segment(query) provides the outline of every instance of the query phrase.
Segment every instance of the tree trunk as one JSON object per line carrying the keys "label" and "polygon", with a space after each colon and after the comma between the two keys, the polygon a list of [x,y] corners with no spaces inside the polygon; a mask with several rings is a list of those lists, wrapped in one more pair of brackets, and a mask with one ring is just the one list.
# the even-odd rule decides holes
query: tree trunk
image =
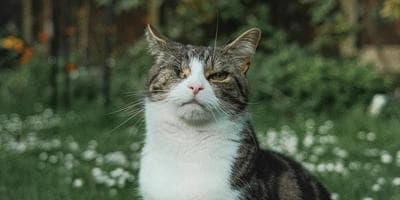
{"label": "tree trunk", "polygon": [[30,44],[33,42],[32,33],[33,16],[32,15],[32,0],[23,0],[21,1],[22,5],[22,34],[23,38],[26,42]]}
{"label": "tree trunk", "polygon": [[88,58],[88,54],[89,34],[89,29],[90,9],[90,0],[83,0],[83,1],[79,8],[78,15],[79,18],[78,23],[78,49],[81,60],[85,63],[87,63]]}
{"label": "tree trunk", "polygon": [[73,13],[73,7],[69,1],[65,0],[56,0],[58,1],[62,1],[63,3],[62,21],[61,25],[63,36],[63,43],[62,47],[64,59],[64,87],[63,96],[64,104],[65,108],[69,108],[71,105],[71,78],[70,74],[75,70],[75,68],[72,62],[72,54],[71,54],[73,43],[73,38],[75,27],[73,26],[71,13]]}
{"label": "tree trunk", "polygon": [[[345,17],[349,27],[356,27],[358,23],[359,12],[358,10],[359,8],[357,0],[340,0],[339,3],[343,13]],[[357,35],[356,30],[350,30],[350,32],[345,39],[341,41],[339,45],[339,49],[341,54],[345,56],[355,56],[357,52],[357,46],[356,48],[357,39]]]}
{"label": "tree trunk", "polygon": [[51,89],[50,103],[53,109],[57,109],[58,105],[58,84],[57,79],[59,64],[59,58],[58,60],[61,40],[61,36],[60,21],[61,7],[60,2],[59,0],[55,0],[52,6],[53,14],[54,12],[53,18],[54,30],[54,34],[52,38],[51,39],[51,46],[50,53],[49,62],[51,65],[50,83],[52,90]]}
{"label": "tree trunk", "polygon": [[103,68],[103,88],[104,106],[107,108],[111,104],[110,89],[111,82],[112,68],[114,66],[115,62],[113,58],[112,57],[113,44],[113,40],[115,29],[113,22],[114,22],[114,8],[115,0],[114,0],[108,5],[107,9],[107,13],[105,21],[106,21],[105,46],[106,54],[107,58],[105,61]]}
{"label": "tree trunk", "polygon": [[39,35],[39,40],[42,44],[43,48],[45,54],[48,55],[50,46],[49,47],[49,42],[52,38],[54,33],[53,26],[54,26],[52,20],[51,21],[52,15],[52,0],[42,0],[42,10],[40,22],[41,22],[40,27],[41,31]]}
{"label": "tree trunk", "polygon": [[160,19],[160,8],[162,1],[163,0],[148,0],[147,9],[148,23],[156,27],[158,27]]}

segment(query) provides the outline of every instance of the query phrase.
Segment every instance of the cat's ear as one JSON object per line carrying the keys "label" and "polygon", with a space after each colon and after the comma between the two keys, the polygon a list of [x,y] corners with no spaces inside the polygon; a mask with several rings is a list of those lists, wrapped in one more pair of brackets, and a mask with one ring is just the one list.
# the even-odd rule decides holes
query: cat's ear
{"label": "cat's ear", "polygon": [[153,27],[151,25],[147,25],[146,31],[145,31],[147,42],[148,40],[149,47],[151,54],[156,55],[160,55],[161,52],[167,48],[169,41],[166,37],[161,34]]}
{"label": "cat's ear", "polygon": [[230,54],[240,62],[239,64],[243,72],[246,73],[249,67],[251,60],[251,59],[255,52],[260,40],[261,36],[261,30],[257,28],[251,28],[242,34],[231,42],[227,44],[223,47],[223,50]]}

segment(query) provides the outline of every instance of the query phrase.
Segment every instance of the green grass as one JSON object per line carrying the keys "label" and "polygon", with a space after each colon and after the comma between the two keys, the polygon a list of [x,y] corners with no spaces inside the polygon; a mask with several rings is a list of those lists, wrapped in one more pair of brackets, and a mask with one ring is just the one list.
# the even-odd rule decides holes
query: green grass
{"label": "green grass", "polygon": [[[44,124],[50,123],[51,119],[59,118],[60,122],[46,128],[34,129],[28,122],[28,116],[19,117],[24,126],[14,129],[5,126],[17,122],[10,120],[11,115],[1,117],[0,142],[0,194],[2,200],[49,200],[60,199],[83,200],[94,199],[98,200],[109,199],[138,199],[134,176],[121,186],[99,182],[92,174],[92,170],[96,167],[109,174],[117,168],[121,168],[135,176],[139,149],[143,135],[143,128],[141,122],[136,119],[110,133],[124,118],[104,111],[93,106],[60,115],[47,115],[41,112],[29,116],[40,116],[37,120]],[[392,183],[395,176],[400,177],[400,142],[399,135],[400,121],[396,118],[372,118],[365,115],[363,109],[352,109],[342,115],[331,118],[325,116],[308,116],[304,114],[288,115],[274,113],[256,104],[252,109],[254,125],[260,136],[261,143],[272,148],[284,148],[285,140],[296,138],[297,142],[297,149],[295,153],[289,153],[294,157],[303,154],[302,161],[318,166],[317,164],[341,162],[347,172],[324,170],[314,170],[313,173],[323,181],[331,191],[337,194],[340,199],[361,199],[368,197],[375,199],[400,199],[400,186]],[[12,141],[27,142],[28,133],[35,133],[36,143],[28,145],[25,151],[21,152],[8,146]],[[126,156],[127,164],[117,164],[105,161],[106,154],[117,151],[121,152]],[[87,159],[83,157],[84,152],[93,148],[98,156],[103,158],[103,164],[93,159]],[[302,143],[307,132],[314,137],[315,142],[307,147]],[[73,156],[72,162],[74,166],[70,170],[66,166],[68,153]],[[341,157],[333,153],[335,148],[343,149],[348,155]],[[317,159],[312,161],[314,150],[322,147],[325,152],[318,154]],[[390,155],[392,161],[385,163],[381,162],[383,154]],[[43,143],[59,140],[60,144],[48,147]],[[377,149],[377,155],[366,155],[367,149]],[[362,137],[372,131],[375,138],[368,140]],[[320,141],[332,136],[337,140],[325,143]],[[73,182],[78,179],[83,181],[82,186],[76,187]],[[272,139],[272,128],[278,134],[278,138]],[[327,133],[322,133],[317,130],[327,126]],[[78,149],[70,148],[74,141],[79,145]],[[50,156],[57,157],[57,162],[51,161]],[[280,143],[274,147],[273,141]]]}

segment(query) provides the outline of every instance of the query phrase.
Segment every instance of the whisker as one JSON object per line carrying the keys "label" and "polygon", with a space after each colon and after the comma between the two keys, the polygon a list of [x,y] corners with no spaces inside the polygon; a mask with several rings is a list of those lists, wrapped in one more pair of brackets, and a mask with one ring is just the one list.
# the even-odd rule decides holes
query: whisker
{"label": "whisker", "polygon": [[134,114],[125,120],[117,126],[107,133],[107,134],[111,134],[112,133],[116,130],[124,125],[129,121],[135,117],[140,113],[142,112],[138,112]]}
{"label": "whisker", "polygon": [[114,114],[128,110],[136,107],[139,106],[143,105],[144,103],[142,99],[135,101],[131,103],[126,106],[115,111],[113,111],[107,114]]}

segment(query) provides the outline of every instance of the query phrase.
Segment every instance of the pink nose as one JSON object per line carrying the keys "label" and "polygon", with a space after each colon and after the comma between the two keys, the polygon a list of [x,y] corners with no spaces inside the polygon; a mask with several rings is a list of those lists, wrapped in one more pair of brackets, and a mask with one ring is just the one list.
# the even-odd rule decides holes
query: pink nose
{"label": "pink nose", "polygon": [[191,91],[192,89],[192,92],[194,96],[198,94],[200,91],[204,89],[204,87],[200,84],[189,84],[188,87]]}

